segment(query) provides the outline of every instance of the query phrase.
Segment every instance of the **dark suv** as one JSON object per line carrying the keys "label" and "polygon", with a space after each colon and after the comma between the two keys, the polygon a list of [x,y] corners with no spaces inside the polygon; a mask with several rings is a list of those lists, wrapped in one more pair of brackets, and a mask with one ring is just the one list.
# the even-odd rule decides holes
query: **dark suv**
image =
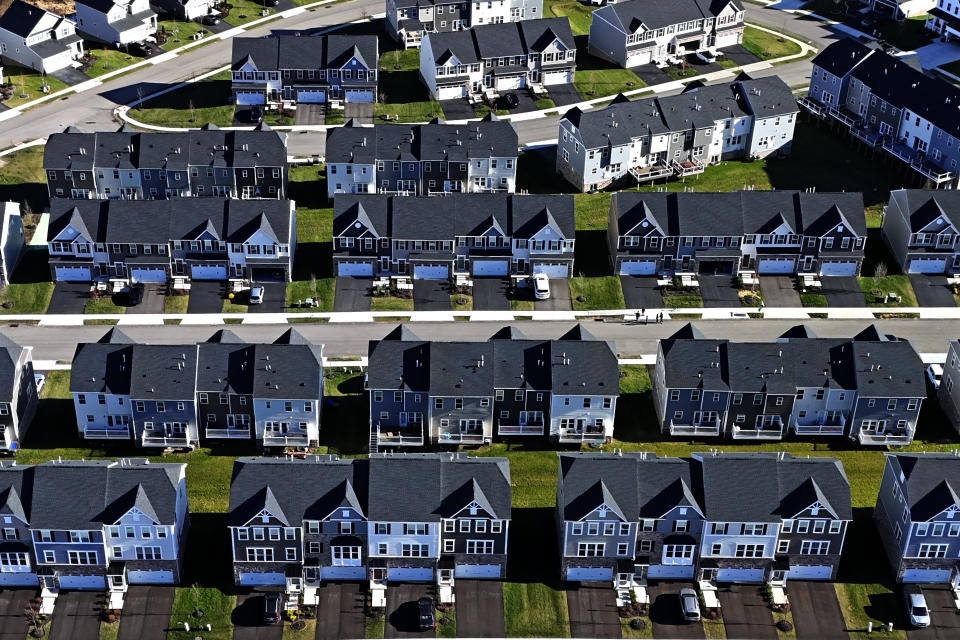
{"label": "dark suv", "polygon": [[281,607],[281,597],[279,593],[269,593],[265,595],[265,603],[264,622],[271,625],[280,623],[281,619],[280,609]]}
{"label": "dark suv", "polygon": [[426,630],[435,628],[435,620],[433,602],[430,597],[422,597],[417,601],[418,609],[418,613],[419,629],[424,631]]}

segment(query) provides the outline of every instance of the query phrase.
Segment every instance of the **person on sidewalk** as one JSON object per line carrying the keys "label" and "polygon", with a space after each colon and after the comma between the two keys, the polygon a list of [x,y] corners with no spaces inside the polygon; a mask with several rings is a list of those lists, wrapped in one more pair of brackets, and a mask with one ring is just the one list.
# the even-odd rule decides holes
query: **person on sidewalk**
{"label": "person on sidewalk", "polygon": [[640,312],[641,311],[637,310],[635,312],[635,319],[636,323],[639,323],[640,316]]}

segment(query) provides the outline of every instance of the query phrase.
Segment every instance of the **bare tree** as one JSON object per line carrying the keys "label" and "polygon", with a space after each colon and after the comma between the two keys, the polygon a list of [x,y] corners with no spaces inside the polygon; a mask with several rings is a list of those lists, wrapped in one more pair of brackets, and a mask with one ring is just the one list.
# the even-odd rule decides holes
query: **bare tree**
{"label": "bare tree", "polygon": [[138,110],[142,110],[143,98],[143,93],[142,86],[137,85],[136,90],[138,100],[137,101],[137,106]]}
{"label": "bare tree", "polygon": [[45,628],[49,622],[46,616],[40,613],[40,603],[36,601],[28,601],[24,610],[24,613],[29,627],[28,632],[31,637],[39,638],[44,636],[46,632]]}
{"label": "bare tree", "polygon": [[195,122],[195,107],[192,98],[189,101],[189,108],[191,115],[190,122]]}
{"label": "bare tree", "polygon": [[887,266],[885,262],[881,261],[876,264],[874,268],[874,273],[873,275],[876,280],[880,280],[887,276],[888,271]]}

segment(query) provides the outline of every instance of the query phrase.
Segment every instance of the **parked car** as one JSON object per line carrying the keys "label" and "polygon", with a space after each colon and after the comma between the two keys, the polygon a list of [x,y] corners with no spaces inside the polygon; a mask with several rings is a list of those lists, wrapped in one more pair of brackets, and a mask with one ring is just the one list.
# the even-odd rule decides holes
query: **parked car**
{"label": "parked car", "polygon": [[130,284],[126,294],[127,298],[127,306],[136,306],[142,302],[144,295],[144,285],[140,283]]}
{"label": "parked car", "polygon": [[149,57],[153,55],[157,52],[157,49],[145,42],[138,42],[130,45],[129,50],[130,53],[143,57]]}
{"label": "parked car", "polygon": [[264,622],[267,624],[278,624],[281,620],[281,616],[280,612],[281,608],[281,597],[279,593],[268,593],[265,597],[265,603]]}
{"label": "parked car", "polygon": [[541,273],[533,275],[534,297],[541,300],[550,298],[550,287],[548,275]]}
{"label": "parked car", "polygon": [[417,601],[418,609],[418,617],[419,629],[423,631],[435,628],[435,621],[433,601],[430,597],[422,597]]}
{"label": "parked car", "polygon": [[701,617],[698,598],[696,591],[691,588],[682,588],[679,593],[679,597],[683,619],[688,622],[695,622],[699,621]]}
{"label": "parked car", "polygon": [[220,20],[219,16],[215,14],[207,14],[201,19],[202,24],[206,25],[211,26],[219,24]]}
{"label": "parked car", "polygon": [[279,2],[279,0],[261,0],[262,3],[264,7],[274,7],[278,6]]}
{"label": "parked car", "polygon": [[42,390],[45,384],[46,378],[45,374],[36,373],[34,377],[35,377],[35,382],[38,395]]}
{"label": "parked car", "polygon": [[905,602],[910,625],[917,628],[930,626],[931,622],[928,608],[922,591],[920,587],[912,585],[907,585],[904,590],[905,594]]}
{"label": "parked car", "polygon": [[935,389],[939,388],[943,372],[943,366],[935,363],[930,365],[926,368],[926,372],[929,379]]}
{"label": "parked car", "polygon": [[258,106],[252,106],[242,113],[243,119],[252,124],[260,124],[263,120],[263,110]]}
{"label": "parked car", "polygon": [[263,287],[257,286],[251,287],[249,298],[249,305],[257,305],[262,304],[264,291]]}
{"label": "parked car", "polygon": [[503,99],[507,109],[513,109],[518,107],[520,103],[519,98],[515,93],[508,93],[504,95]]}
{"label": "parked car", "polygon": [[709,51],[697,51],[696,56],[702,61],[706,63],[712,63],[716,62],[716,57]]}

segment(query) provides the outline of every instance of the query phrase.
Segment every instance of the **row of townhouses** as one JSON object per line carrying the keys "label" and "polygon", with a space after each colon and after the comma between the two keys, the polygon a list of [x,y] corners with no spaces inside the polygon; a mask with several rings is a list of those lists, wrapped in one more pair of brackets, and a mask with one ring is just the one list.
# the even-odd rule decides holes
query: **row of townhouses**
{"label": "row of townhouses", "polygon": [[540,273],[556,278],[573,277],[575,237],[574,203],[572,197],[561,195],[544,196],[501,194],[472,194],[439,198],[378,195],[339,195],[335,198],[333,220],[333,273],[343,276],[405,275],[418,279],[448,279],[458,274],[478,276],[521,276]]}
{"label": "row of townhouses", "polygon": [[705,86],[697,81],[688,83],[681,95],[643,98],[631,101],[621,95],[606,107],[585,112],[574,106],[559,121],[556,171],[581,191],[603,189],[622,179],[638,182],[675,175],[686,176],[701,173],[706,165],[726,160],[754,158],[788,154],[791,148],[798,107],[789,87],[777,76],[753,79],[742,72],[733,83]]}
{"label": "row of townhouses", "polygon": [[285,200],[226,200],[219,198],[181,200],[76,200],[55,198],[51,201],[48,240],[50,276],[55,281],[83,282],[106,281],[186,284],[194,280],[237,280],[249,282],[285,282],[291,280],[296,249],[295,202]]}
{"label": "row of townhouses", "polygon": [[377,447],[416,447],[439,444],[483,444],[509,436],[544,437],[561,444],[602,443],[611,441],[619,389],[617,359],[609,343],[598,340],[579,324],[555,340],[529,339],[517,329],[505,328],[483,342],[443,342],[422,340],[403,324],[380,341],[370,341],[365,388],[369,395],[370,451],[377,451]]}
{"label": "row of townhouses", "polygon": [[573,83],[575,70],[576,45],[567,17],[480,26],[467,30],[425,35],[420,48],[420,76],[434,98],[440,100],[465,98],[475,103],[485,97],[493,97],[500,92],[527,88],[544,91],[546,86]]}
{"label": "row of townhouses", "polygon": [[253,199],[281,199],[286,196],[287,180],[286,137],[261,124],[251,130],[221,130],[214,125],[208,124],[197,129],[181,133],[154,133],[140,132],[125,125],[115,132],[84,132],[72,126],[60,133],[50,134],[45,145],[43,163],[50,198],[137,199],[208,196]]}
{"label": "row of townhouses", "polygon": [[611,265],[615,274],[644,275],[667,275],[682,272],[741,275],[817,273],[821,275],[855,276],[861,272],[867,234],[863,200],[861,193],[816,193],[784,190],[774,191],[647,193],[628,191],[614,193],[611,198],[607,231]]}
{"label": "row of townhouses", "polygon": [[542,17],[543,0],[386,0],[385,19],[388,33],[405,48],[418,47],[427,34],[452,32],[482,25],[510,23]]}
{"label": "row of townhouses", "polygon": [[955,0],[936,0],[935,6],[933,6],[929,9],[925,23],[926,28],[938,34],[946,41],[955,41],[960,40],[960,4]]}
{"label": "row of townhouses", "polygon": [[814,58],[808,95],[798,101],[807,111],[819,117],[836,120],[848,129],[849,133],[871,148],[884,151],[924,177],[927,183],[936,187],[956,188],[958,182],[960,155],[960,89],[938,78],[927,76],[898,58],[878,49],[872,49],[855,40],[847,38],[829,45]]}
{"label": "row of townhouses", "polygon": [[704,52],[715,54],[723,48],[736,45],[742,41],[744,26],[744,8],[737,0],[674,0],[667,2],[652,0],[632,0],[627,2],[611,3],[597,9],[592,14],[588,41],[590,54],[626,68],[649,64],[662,66],[669,62],[677,62],[689,55]]}
{"label": "row of townhouses", "polygon": [[902,445],[912,443],[926,391],[923,360],[909,342],[881,333],[873,324],[852,338],[820,338],[803,325],[793,328],[773,342],[741,342],[707,338],[690,324],[660,343],[652,382],[654,407],[662,431],[673,436],[692,437],[723,436],[741,440],[780,440],[788,433],[804,436],[845,436],[864,445]]}
{"label": "row of townhouses", "polygon": [[306,36],[282,35],[276,37],[258,38],[233,38],[231,70],[233,99],[236,105],[269,105],[274,107],[282,105],[341,102],[350,103],[372,103],[377,101],[378,58],[378,41],[375,35],[344,36],[340,35]]}
{"label": "row of townhouses", "polygon": [[489,114],[481,121],[458,125],[437,121],[429,124],[361,126],[351,119],[346,125],[328,131],[326,145],[326,169],[328,198],[340,193],[393,193],[409,195],[424,195],[448,193],[475,193],[499,191],[513,193],[515,189],[518,153],[518,135],[512,124]]}
{"label": "row of townhouses", "polygon": [[953,275],[960,272],[960,194],[955,190],[920,190],[902,189],[891,192],[888,205],[884,207],[881,234],[895,261],[903,273],[941,274]]}
{"label": "row of townhouses", "polygon": [[95,343],[78,343],[72,364],[69,389],[73,402],[79,435],[86,440],[131,441],[144,448],[195,447],[202,441],[253,440],[263,447],[316,447],[319,437],[323,396],[322,345],[313,345],[292,328],[272,343],[246,343],[228,330],[217,331],[209,340],[198,344],[160,345],[136,343],[115,327]]}

